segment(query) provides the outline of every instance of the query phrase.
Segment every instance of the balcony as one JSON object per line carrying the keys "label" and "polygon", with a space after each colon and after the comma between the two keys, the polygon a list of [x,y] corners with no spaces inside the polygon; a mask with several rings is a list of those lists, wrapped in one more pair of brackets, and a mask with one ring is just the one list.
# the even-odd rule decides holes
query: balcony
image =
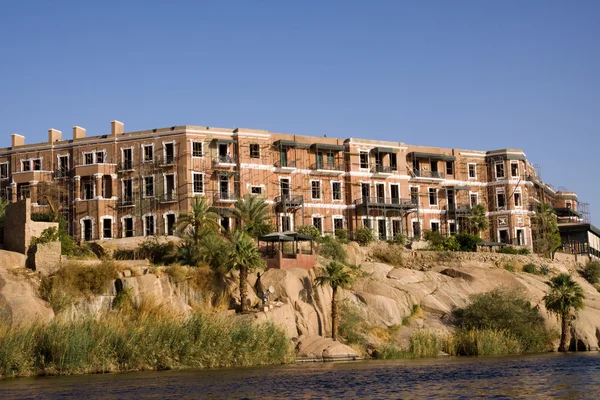
{"label": "balcony", "polygon": [[354,201],[356,208],[365,210],[370,209],[382,209],[405,210],[417,209],[417,204],[414,203],[412,199],[408,198],[393,198],[381,196],[377,196],[375,197],[363,197]]}
{"label": "balcony", "polygon": [[159,196],[159,202],[162,203],[176,203],[177,201],[177,194],[176,192],[172,192],[172,193],[163,194]]}
{"label": "balcony", "polygon": [[397,168],[393,168],[390,166],[385,166],[380,164],[376,164],[371,168],[371,172],[376,174],[385,175],[390,175],[394,173]]}
{"label": "balcony", "polygon": [[341,163],[322,163],[318,162],[310,165],[310,169],[317,173],[339,175],[345,171],[345,164]]}
{"label": "balcony", "polygon": [[448,205],[443,208],[448,212],[453,213],[454,213],[458,215],[465,215],[470,213],[472,209],[471,205],[467,204],[454,204],[452,205]]}
{"label": "balcony", "polygon": [[163,167],[167,167],[174,166],[177,164],[175,156],[172,154],[167,154],[166,156],[162,156],[157,158],[157,162],[158,166]]}
{"label": "balcony", "polygon": [[117,167],[116,168],[118,173],[134,171],[133,162],[134,161],[125,161],[123,162],[117,163]]}
{"label": "balcony", "polygon": [[274,163],[274,167],[281,169],[282,171],[280,172],[290,171],[296,169],[296,161],[287,161],[283,162],[279,160]]}
{"label": "balcony", "polygon": [[413,179],[432,180],[441,180],[445,179],[445,175],[443,172],[426,170],[421,170],[413,169],[412,171]]}
{"label": "balcony", "polygon": [[97,164],[76,165],[73,170],[73,174],[76,176],[91,176],[95,174],[100,174],[107,175],[114,174],[116,170],[116,165],[108,163],[95,163]]}
{"label": "balcony", "polygon": [[239,198],[238,194],[234,193],[224,192],[216,192],[214,196],[214,202],[217,203],[225,203],[236,202]]}
{"label": "balcony", "polygon": [[304,196],[290,193],[287,193],[280,196],[275,197],[274,201],[276,208],[278,212],[282,212],[293,211],[303,206],[303,197]]}
{"label": "balcony", "polygon": [[32,181],[37,181],[41,182],[43,181],[47,181],[51,179],[51,171],[33,170],[31,171],[17,172],[13,172],[11,176],[12,176],[12,181],[18,184],[28,183]]}
{"label": "balcony", "polygon": [[127,196],[119,199],[117,203],[117,207],[122,208],[134,207],[135,205],[134,199],[133,196]]}
{"label": "balcony", "polygon": [[228,168],[237,166],[236,165],[236,160],[235,156],[229,155],[225,155],[227,156],[219,156],[214,158],[213,161],[213,166],[216,167],[223,167]]}

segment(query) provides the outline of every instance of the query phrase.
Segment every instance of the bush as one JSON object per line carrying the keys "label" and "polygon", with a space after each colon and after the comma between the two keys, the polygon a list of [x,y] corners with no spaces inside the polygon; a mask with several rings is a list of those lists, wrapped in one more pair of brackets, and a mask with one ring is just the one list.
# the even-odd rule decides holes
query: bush
{"label": "bush", "polygon": [[153,265],[168,265],[174,263],[177,258],[177,246],[171,241],[161,243],[157,237],[148,237],[135,251],[135,259],[148,259]]}
{"label": "bush", "polygon": [[37,244],[45,244],[53,242],[59,241],[59,236],[58,229],[54,227],[45,228],[41,233],[39,237],[33,236],[30,240],[30,246],[33,246]]}
{"label": "bush", "polygon": [[375,237],[374,233],[370,228],[366,227],[360,227],[355,230],[354,235],[354,239],[358,244],[362,246],[366,246],[370,244],[375,241]]}
{"label": "bush", "polygon": [[334,238],[327,236],[322,238],[322,242],[318,245],[318,253],[322,256],[343,263],[347,262],[347,254],[344,248],[340,242]]}
{"label": "bush", "polygon": [[554,337],[553,332],[546,328],[544,319],[536,308],[532,308],[530,302],[518,292],[505,289],[496,289],[487,293],[471,296],[471,303],[464,308],[456,310],[454,314],[457,324],[460,328],[468,330],[472,329],[502,331],[509,337],[513,337],[519,342],[523,352],[542,352],[548,350]]}
{"label": "bush", "polygon": [[504,265],[504,269],[507,271],[511,272],[515,272],[515,266],[511,263],[507,263]]}
{"label": "bush", "polygon": [[545,265],[545,264],[540,267],[540,274],[544,275],[548,275],[549,273],[549,269],[548,265]]}
{"label": "bush", "polygon": [[427,229],[424,233],[424,239],[430,242],[429,248],[430,250],[439,251],[456,251],[460,250],[460,246],[455,236],[444,236],[439,232],[435,232]]}
{"label": "bush", "polygon": [[538,272],[537,267],[536,265],[532,263],[528,263],[523,266],[523,272],[529,273],[532,274],[537,274]]}
{"label": "bush", "polygon": [[311,225],[302,225],[297,228],[297,233],[304,235],[309,236],[313,238],[313,240],[319,240],[322,236],[320,231],[315,226]]}
{"label": "bush", "polygon": [[398,234],[394,236],[393,239],[389,240],[388,243],[393,244],[400,245],[405,246],[408,240],[406,235],[400,234]]}
{"label": "bush", "polygon": [[491,355],[498,355],[519,354],[523,352],[522,346],[519,340],[506,331],[499,330],[485,329],[480,330],[476,329],[459,329],[454,334],[448,344],[446,351],[452,355],[478,356]]}
{"label": "bush", "polygon": [[530,255],[531,253],[530,249],[525,247],[515,248],[517,247],[507,246],[502,246],[498,251],[498,253],[516,255]]}
{"label": "bush", "polygon": [[345,229],[336,229],[334,234],[335,234],[336,239],[341,243],[343,244],[348,243],[349,235],[348,236],[348,231]]}
{"label": "bush", "polygon": [[597,283],[600,278],[600,261],[592,261],[587,263],[587,264],[581,272],[582,277],[588,281],[592,285]]}
{"label": "bush", "polygon": [[367,338],[367,326],[358,306],[352,303],[348,300],[341,302],[339,322],[339,334],[346,344],[354,344],[365,345]]}
{"label": "bush", "polygon": [[381,244],[374,247],[371,252],[373,257],[380,262],[391,265],[397,267],[403,267],[402,249],[398,245],[394,245],[386,243],[385,244],[381,243]]}
{"label": "bush", "polygon": [[454,236],[460,247],[460,251],[469,252],[475,252],[477,249],[477,244],[483,241],[483,239],[476,235],[465,233],[460,233]]}

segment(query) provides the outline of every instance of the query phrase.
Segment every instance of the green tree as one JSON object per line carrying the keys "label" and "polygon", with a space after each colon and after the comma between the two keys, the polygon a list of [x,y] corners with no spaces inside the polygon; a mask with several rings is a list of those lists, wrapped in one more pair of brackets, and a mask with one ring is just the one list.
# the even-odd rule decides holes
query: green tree
{"label": "green tree", "polygon": [[266,264],[254,241],[247,233],[242,230],[235,230],[230,238],[231,246],[226,266],[228,271],[236,270],[239,271],[239,286],[241,305],[241,312],[246,311],[247,288],[248,274],[257,269],[264,269]]}
{"label": "green tree", "polygon": [[470,210],[465,219],[464,224],[464,228],[467,233],[479,236],[481,232],[486,230],[489,226],[489,221],[486,215],[485,209],[482,204],[478,204]]}
{"label": "green tree", "polygon": [[537,253],[549,258],[552,257],[553,253],[560,247],[562,243],[559,232],[556,213],[549,203],[542,203],[541,204],[537,204],[535,213],[531,218],[533,242],[534,251]]}
{"label": "green tree", "polygon": [[339,262],[333,261],[326,266],[323,275],[316,277],[316,286],[330,286],[332,289],[332,306],[331,310],[332,324],[332,339],[337,341],[338,331],[338,313],[337,296],[338,288],[346,288],[350,286],[355,278],[351,271],[346,270],[345,266]]}
{"label": "green tree", "polygon": [[207,203],[206,198],[202,197],[196,197],[192,204],[191,212],[182,212],[176,225],[177,230],[181,233],[189,232],[195,244],[198,245],[201,239],[206,233],[219,231],[220,227],[218,220],[220,216],[211,210]]}
{"label": "green tree", "polygon": [[254,195],[247,195],[239,199],[238,199],[232,211],[235,216],[240,222],[242,229],[250,235],[255,238],[261,235],[267,234],[270,227],[269,221],[271,217],[269,205],[262,197]]}
{"label": "green tree", "polygon": [[549,292],[544,297],[545,305],[548,311],[557,315],[561,324],[561,331],[560,344],[558,350],[562,352],[567,351],[567,334],[572,317],[580,310],[584,307],[584,295],[583,290],[580,285],[573,281],[571,276],[563,273],[551,279],[548,283],[550,287]]}

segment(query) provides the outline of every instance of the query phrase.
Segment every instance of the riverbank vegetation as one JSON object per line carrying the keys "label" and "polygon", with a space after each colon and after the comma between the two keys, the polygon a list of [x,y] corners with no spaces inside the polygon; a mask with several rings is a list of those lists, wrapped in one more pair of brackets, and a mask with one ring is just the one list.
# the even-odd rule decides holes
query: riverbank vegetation
{"label": "riverbank vegetation", "polygon": [[184,321],[159,312],[133,313],[121,313],[110,315],[98,320],[87,319],[70,322],[55,321],[47,325],[36,325],[20,328],[0,324],[0,376],[7,377],[45,375],[59,375],[192,368],[207,368],[267,365],[295,362],[294,352],[284,332],[271,323],[255,324],[242,320],[197,314]]}

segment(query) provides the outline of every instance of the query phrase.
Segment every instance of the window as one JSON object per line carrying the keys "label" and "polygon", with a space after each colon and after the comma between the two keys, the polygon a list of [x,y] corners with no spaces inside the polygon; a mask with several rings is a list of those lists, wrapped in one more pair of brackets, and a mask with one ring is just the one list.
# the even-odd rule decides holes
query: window
{"label": "window", "polygon": [[499,162],[495,164],[495,170],[496,178],[500,179],[501,178],[505,178],[505,175],[504,162]]}
{"label": "window", "polygon": [[104,218],[102,221],[103,231],[103,238],[111,238],[112,236],[112,220],[108,218]]}
{"label": "window", "polygon": [[153,145],[144,145],[142,146],[143,152],[143,162],[152,162],[154,158],[153,151]]}
{"label": "window", "polygon": [[104,152],[97,152],[95,153],[96,157],[96,163],[101,164],[105,162],[104,157]]}
{"label": "window", "polygon": [[281,218],[281,232],[291,231],[291,217],[288,215],[282,215]]}
{"label": "window", "polygon": [[438,220],[437,222],[431,221],[430,223],[431,227],[431,231],[434,232],[440,232],[440,223]]}
{"label": "window", "polygon": [[164,143],[163,146],[165,160],[164,161],[165,164],[172,164],[175,162],[175,158],[174,143]]}
{"label": "window", "polygon": [[122,160],[123,164],[122,168],[125,170],[129,170],[133,168],[133,161],[132,148],[124,148],[126,149],[122,149]]}
{"label": "window", "polygon": [[416,238],[420,238],[421,236],[421,225],[419,220],[413,220],[412,223],[413,236]]}
{"label": "window", "polygon": [[470,196],[470,206],[473,208],[479,204],[478,201],[478,194],[476,193],[471,193]]}
{"label": "window", "polygon": [[36,158],[31,160],[32,164],[32,169],[35,171],[40,171],[41,169],[41,160],[40,158]]}
{"label": "window", "polygon": [[410,188],[411,202],[414,206],[415,205],[419,204],[419,188],[417,187],[412,187]]}
{"label": "window", "polygon": [[448,227],[449,227],[449,231],[450,235],[455,235],[457,232],[456,226],[456,222],[449,222]]}
{"label": "window", "polygon": [[145,228],[144,235],[147,236],[151,236],[155,234],[155,217],[152,215],[148,215],[144,217],[144,222]]}
{"label": "window", "polygon": [[468,175],[469,179],[476,179],[477,177],[477,175],[476,164],[472,163],[469,163],[468,166]]}
{"label": "window", "polygon": [[368,218],[364,217],[362,223],[363,221],[363,227],[369,228],[370,230],[371,226],[371,222]]}
{"label": "window", "polygon": [[453,175],[454,173],[454,165],[453,161],[446,161],[446,174],[449,175]]}
{"label": "window", "polygon": [[511,162],[511,177],[519,177],[519,166],[518,161],[514,162]]}
{"label": "window", "polygon": [[327,166],[332,167],[335,165],[335,154],[332,152],[328,152],[327,155]]}
{"label": "window", "polygon": [[343,217],[333,217],[333,224],[334,232],[341,229],[344,229],[344,222]]}
{"label": "window", "polygon": [[341,186],[342,188],[341,182],[332,182],[332,198],[334,201],[337,200],[342,200],[342,191]]}
{"label": "window", "polygon": [[428,193],[429,191],[429,204],[434,206],[437,205],[438,205],[438,196],[437,189],[435,188],[429,188]]}
{"label": "window", "polygon": [[87,180],[82,180],[82,192],[83,200],[90,200],[94,198],[94,191],[93,182],[89,179],[85,179]]}
{"label": "window", "polygon": [[571,209],[572,207],[572,201],[570,200],[566,200],[565,202],[565,206],[567,209]]}
{"label": "window", "polygon": [[65,176],[67,173],[69,169],[69,159],[67,155],[63,155],[65,156],[58,156],[58,166],[57,171],[58,169],[59,176]]}
{"label": "window", "polygon": [[397,163],[397,154],[395,153],[390,153],[389,158],[390,165],[390,169],[394,171],[397,171],[398,168]]}
{"label": "window", "polygon": [[391,184],[390,187],[390,195],[392,204],[400,204],[400,197],[399,184]]}
{"label": "window", "polygon": [[90,165],[94,163],[94,154],[92,153],[84,153],[84,165]]}
{"label": "window", "polygon": [[31,170],[30,169],[30,161],[28,160],[22,160],[21,163],[21,169],[23,172]]}
{"label": "window", "polygon": [[127,179],[122,181],[123,189],[123,201],[127,203],[128,202],[132,202],[133,200],[133,179]]}
{"label": "window", "polygon": [[203,179],[203,175],[202,173],[198,173],[192,172],[193,188],[193,194],[203,194],[204,192]]}
{"label": "window", "polygon": [[260,158],[260,148],[259,144],[250,144],[250,158]]}
{"label": "window", "polygon": [[262,195],[262,187],[260,186],[251,186],[250,191],[251,194],[254,195]]}
{"label": "window", "polygon": [[522,201],[521,192],[515,192],[513,196],[514,196],[514,199],[515,207],[522,207]]}
{"label": "window", "polygon": [[322,234],[323,230],[323,218],[319,216],[316,216],[312,218],[313,224],[314,227],[318,229]]}
{"label": "window", "polygon": [[154,177],[152,176],[148,176],[144,177],[144,197],[154,197]]}
{"label": "window", "polygon": [[7,162],[0,164],[0,179],[7,179],[8,177],[8,162]]}
{"label": "window", "polygon": [[197,141],[192,141],[192,157],[203,157],[203,142]]}
{"label": "window", "polygon": [[497,208],[500,209],[504,209],[506,206],[506,201],[505,194],[504,192],[500,192],[498,193],[497,194]]}
{"label": "window", "polygon": [[311,197],[314,201],[315,200],[321,199],[321,182],[319,181],[311,181]]}
{"label": "window", "polygon": [[361,150],[360,155],[360,168],[364,169],[368,169],[369,167],[369,156],[368,152],[362,152]]}

